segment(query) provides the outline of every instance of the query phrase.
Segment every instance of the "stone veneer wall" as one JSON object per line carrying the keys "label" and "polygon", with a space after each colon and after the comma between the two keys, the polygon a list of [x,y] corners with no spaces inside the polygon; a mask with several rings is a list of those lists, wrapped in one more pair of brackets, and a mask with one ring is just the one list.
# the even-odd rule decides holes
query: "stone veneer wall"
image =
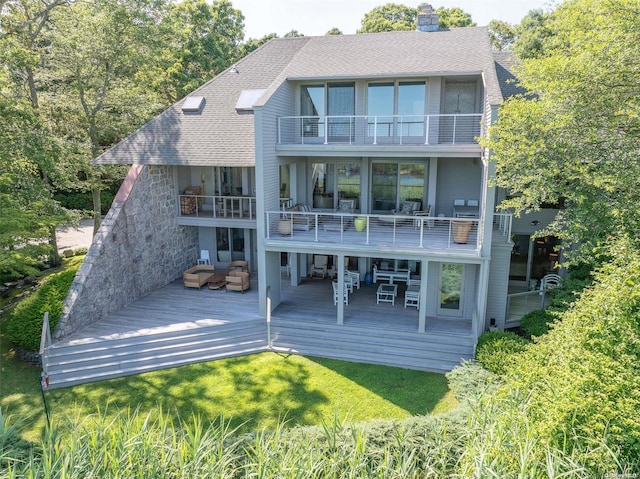
{"label": "stone veneer wall", "polygon": [[173,166],[149,166],[133,165],[122,185],[108,214],[104,219],[80,268],[64,303],[63,313],[53,334],[54,340],[59,340],[120,309],[152,291],[166,285],[181,276],[182,272],[195,263],[199,251],[198,228],[177,225],[177,201],[175,192]]}

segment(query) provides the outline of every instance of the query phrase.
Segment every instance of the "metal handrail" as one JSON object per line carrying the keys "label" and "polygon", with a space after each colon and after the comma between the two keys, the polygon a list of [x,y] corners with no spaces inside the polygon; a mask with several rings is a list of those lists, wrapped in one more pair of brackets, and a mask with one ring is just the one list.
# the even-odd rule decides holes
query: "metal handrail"
{"label": "metal handrail", "polygon": [[[217,218],[243,218],[243,212],[247,210],[249,219],[256,219],[256,196],[199,195],[183,194],[178,196],[178,212],[179,216],[189,216],[194,215],[197,217],[203,216]],[[204,205],[209,205],[210,211],[203,208]],[[237,202],[238,207],[236,210],[234,202]],[[193,208],[193,213],[190,209]]]}
{"label": "metal handrail", "polygon": [[[375,246],[399,246],[421,248],[433,248],[432,240],[437,237],[446,241],[446,249],[457,249],[477,253],[480,247],[480,218],[456,218],[416,216],[405,215],[359,214],[314,211],[310,212],[287,211],[266,211],[266,238],[287,241],[294,239],[303,242],[327,242],[343,244],[359,244]],[[458,232],[454,229],[461,225],[475,226],[476,239],[465,243],[458,242]],[[354,230],[360,234],[355,237],[351,234]]]}
{"label": "metal handrail", "polygon": [[279,117],[277,121],[278,129],[278,144],[371,144],[387,144],[382,139],[387,138],[401,145],[458,144],[477,144],[476,138],[482,135],[482,113],[463,114],[403,115],[336,115],[314,116],[304,115]]}

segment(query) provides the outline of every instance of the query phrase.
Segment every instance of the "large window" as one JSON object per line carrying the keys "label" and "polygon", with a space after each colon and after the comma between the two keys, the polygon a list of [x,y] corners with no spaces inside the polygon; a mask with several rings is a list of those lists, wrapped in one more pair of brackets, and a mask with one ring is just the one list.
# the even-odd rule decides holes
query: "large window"
{"label": "large window", "polygon": [[395,86],[391,83],[377,83],[368,85],[367,100],[368,130],[368,135],[371,137],[375,136],[380,137],[389,137],[393,136],[393,123]]}
{"label": "large window", "polygon": [[425,82],[398,82],[397,84],[391,83],[372,83],[368,85],[367,94],[368,135],[384,142],[386,138],[400,138],[412,136],[417,137],[424,137],[426,86]]}
{"label": "large window", "polygon": [[401,126],[400,133],[403,137],[414,136],[424,136],[425,94],[425,82],[417,82],[415,83],[399,83],[398,88],[398,99],[397,114],[401,116]]}
{"label": "large window", "polygon": [[338,141],[350,142],[354,139],[355,89],[355,83],[330,83],[326,85],[303,85],[301,89],[300,110],[302,116],[311,118],[303,118],[303,136],[308,137],[325,137],[325,116],[330,117],[326,119],[326,132],[333,142]]}
{"label": "large window", "polygon": [[425,194],[425,165],[421,163],[408,163],[404,164],[392,163],[374,163],[372,169],[372,213],[387,213],[393,209],[399,209],[403,201],[409,200],[418,201],[423,201]]}
{"label": "large window", "polygon": [[349,142],[353,141],[355,134],[354,128],[355,100],[355,86],[352,82],[348,84],[329,84],[327,98],[328,130],[328,135],[333,142],[340,141],[345,142]]}
{"label": "large window", "polygon": [[318,163],[312,165],[313,177],[313,208],[331,209],[336,208],[340,199],[354,199],[356,211],[359,209],[360,190],[361,186],[360,167],[360,163]]}

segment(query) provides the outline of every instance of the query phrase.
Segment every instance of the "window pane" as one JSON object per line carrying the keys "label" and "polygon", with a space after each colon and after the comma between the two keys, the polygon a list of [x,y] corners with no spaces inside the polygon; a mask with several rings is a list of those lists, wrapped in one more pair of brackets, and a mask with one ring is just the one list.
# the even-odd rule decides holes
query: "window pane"
{"label": "window pane", "polygon": [[396,208],[397,186],[397,179],[398,165],[395,164],[373,163],[372,182],[372,211],[380,213],[386,213],[390,210]]}
{"label": "window pane", "polygon": [[425,95],[425,82],[419,83],[400,83],[398,89],[398,115],[402,116],[400,120],[402,124],[400,130],[402,136],[424,136]]}
{"label": "window pane", "polygon": [[313,173],[313,208],[334,209],[334,164],[329,164],[321,163],[312,165]]}
{"label": "window pane", "polygon": [[368,135],[371,137],[375,136],[380,137],[388,137],[392,136],[393,129],[394,99],[394,84],[371,84],[368,86],[367,101],[368,127]]}
{"label": "window pane", "polygon": [[[325,115],[325,90],[323,85],[310,85],[301,87],[301,100],[300,113],[302,116],[321,117]],[[303,135],[305,138],[324,137],[324,120],[316,118],[304,118],[302,121]]]}
{"label": "window pane", "polygon": [[355,199],[355,209],[359,211],[359,201],[361,180],[360,177],[360,165],[356,163],[348,163],[350,164],[338,165],[337,168],[337,177],[338,199]]}
{"label": "window pane", "polygon": [[328,135],[335,141],[339,141],[350,142],[354,140],[354,120],[353,116],[355,113],[355,85],[352,83],[348,84],[329,84],[328,87],[327,111],[329,116],[338,117],[328,119]]}
{"label": "window pane", "polygon": [[407,200],[419,201],[423,201],[424,194],[425,172],[425,164],[402,164],[400,167],[400,202]]}
{"label": "window pane", "polygon": [[325,116],[324,93],[324,85],[310,85],[301,87],[301,115],[306,116]]}

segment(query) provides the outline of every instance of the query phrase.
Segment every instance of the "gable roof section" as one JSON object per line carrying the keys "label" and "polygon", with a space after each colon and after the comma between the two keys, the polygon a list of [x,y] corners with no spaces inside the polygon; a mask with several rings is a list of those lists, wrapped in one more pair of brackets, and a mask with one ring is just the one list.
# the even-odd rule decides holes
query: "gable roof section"
{"label": "gable roof section", "polygon": [[183,99],[93,161],[97,164],[150,164],[226,166],[255,166],[254,115],[249,111],[237,111],[236,106],[242,92],[246,90],[265,90],[264,94],[252,105],[257,108],[265,105],[273,94],[287,80],[320,80],[370,78],[401,78],[406,77],[481,74],[485,83],[486,101],[490,104],[498,104],[503,100],[486,27],[470,27],[434,32],[389,32],[385,33],[273,39],[189,95],[204,96],[205,102],[200,112],[182,112]]}
{"label": "gable roof section", "polygon": [[252,113],[237,113],[236,105],[243,90],[267,89],[286,67],[308,38],[300,37],[284,42],[269,42],[234,65],[238,73],[233,73],[233,67],[226,70],[187,96],[204,96],[205,102],[200,112],[182,112],[182,106],[186,98],[181,100],[94,160],[95,164],[205,165],[236,166],[255,166],[254,117]]}

